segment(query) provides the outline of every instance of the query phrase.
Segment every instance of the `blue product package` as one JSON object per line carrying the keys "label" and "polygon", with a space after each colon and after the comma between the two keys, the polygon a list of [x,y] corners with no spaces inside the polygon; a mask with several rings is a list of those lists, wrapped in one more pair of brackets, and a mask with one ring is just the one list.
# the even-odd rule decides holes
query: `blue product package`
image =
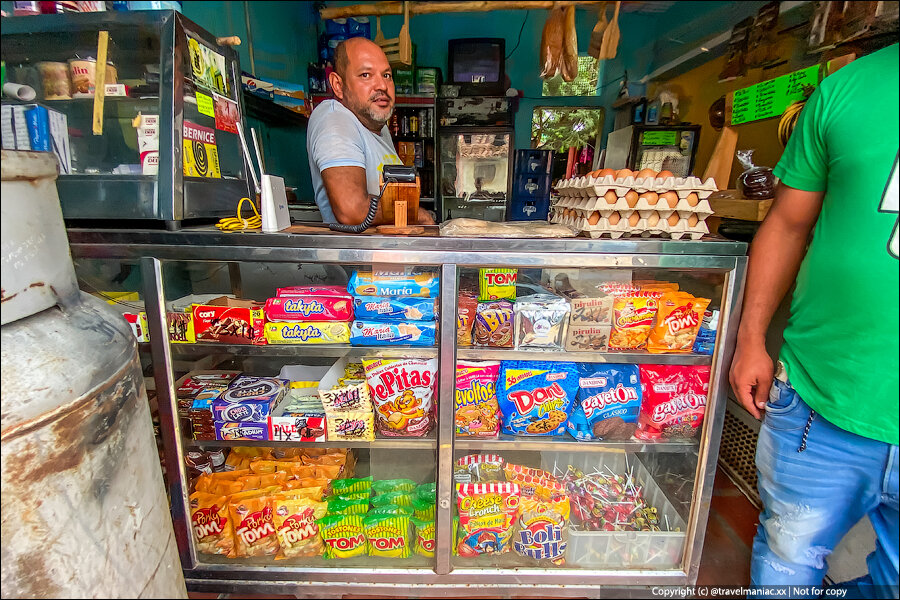
{"label": "blue product package", "polygon": [[691,351],[698,354],[713,355],[717,333],[719,310],[707,310],[704,315],[701,326],[699,330]]}
{"label": "blue product package", "polygon": [[374,321],[356,321],[352,322],[350,338],[351,345],[360,346],[402,345],[419,346],[431,346],[435,345],[436,329],[436,323],[427,321],[397,323]]}
{"label": "blue product package", "polygon": [[437,298],[439,285],[439,278],[433,273],[423,273],[408,275],[403,273],[354,271],[347,286],[348,292],[355,296],[410,297]]}
{"label": "blue product package", "polygon": [[212,407],[214,419],[218,422],[240,422],[265,421],[290,384],[289,380],[275,378],[244,376],[238,376],[231,384],[219,397],[213,400]]}
{"label": "blue product package", "polygon": [[218,403],[213,400],[212,407],[213,417],[216,422],[227,422],[266,421],[269,416],[274,405],[270,405],[267,401],[255,402],[227,403]]}
{"label": "blue product package", "polygon": [[354,314],[358,320],[375,320],[396,322],[415,321],[433,321],[435,317],[435,300],[428,298],[406,298],[372,297],[365,296],[354,298]]}
{"label": "blue product package", "polygon": [[578,440],[627,440],[633,435],[636,428],[642,397],[639,369],[637,365],[580,363],[578,367],[579,374],[578,385],[578,400],[566,427],[569,433]]}
{"label": "blue product package", "polygon": [[501,424],[503,433],[518,435],[552,436],[564,433],[571,408],[575,402],[578,390],[578,371],[576,363],[533,361],[502,361],[497,386],[497,397],[502,417]]}
{"label": "blue product package", "polygon": [[39,105],[35,105],[26,109],[25,114],[32,151],[41,151],[48,152],[51,150],[50,141],[49,112],[45,107]]}

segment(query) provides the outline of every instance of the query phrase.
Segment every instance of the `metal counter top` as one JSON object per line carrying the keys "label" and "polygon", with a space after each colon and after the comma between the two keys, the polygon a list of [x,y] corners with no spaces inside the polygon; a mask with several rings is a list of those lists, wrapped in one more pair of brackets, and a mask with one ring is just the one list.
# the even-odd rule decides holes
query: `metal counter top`
{"label": "metal counter top", "polygon": [[148,255],[148,249],[168,256],[175,247],[186,253],[203,248],[218,248],[224,250],[230,248],[345,250],[358,251],[405,251],[413,253],[519,253],[617,255],[726,256],[744,256],[747,251],[747,244],[715,237],[698,241],[662,239],[636,238],[614,240],[581,238],[549,239],[458,238],[444,237],[419,237],[325,233],[321,235],[281,233],[266,234],[258,232],[223,232],[210,226],[184,229],[173,232],[160,230],[86,229],[72,228],[67,231],[71,245],[106,247],[104,255],[127,257]]}

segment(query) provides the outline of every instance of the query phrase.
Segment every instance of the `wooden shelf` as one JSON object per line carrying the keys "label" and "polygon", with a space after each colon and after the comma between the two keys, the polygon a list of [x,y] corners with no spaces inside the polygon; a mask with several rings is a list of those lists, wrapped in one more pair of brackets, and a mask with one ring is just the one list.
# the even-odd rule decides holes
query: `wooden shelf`
{"label": "wooden shelf", "polygon": [[278,126],[279,125],[299,127],[305,127],[308,122],[308,117],[282,106],[277,104],[273,101],[262,98],[245,91],[243,97],[247,115],[258,119],[269,124]]}

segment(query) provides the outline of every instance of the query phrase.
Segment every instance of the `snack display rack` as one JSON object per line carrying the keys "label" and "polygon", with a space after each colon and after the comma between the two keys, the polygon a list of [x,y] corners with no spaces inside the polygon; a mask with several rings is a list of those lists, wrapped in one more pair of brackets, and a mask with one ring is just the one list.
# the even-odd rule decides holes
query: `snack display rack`
{"label": "snack display rack", "polygon": [[[419,597],[456,595],[596,596],[599,586],[641,596],[643,586],[693,585],[697,580],[727,399],[727,371],[740,311],[746,264],[746,244],[722,240],[620,239],[467,239],[337,235],[231,234],[206,228],[177,231],[68,230],[73,256],[77,262],[124,263],[137,266],[142,280],[173,522],[188,589],[201,591],[338,596],[349,593]],[[421,438],[378,437],[372,442],[309,442],[293,446],[355,448],[368,454],[370,473],[382,477],[411,477],[426,470],[436,483],[435,556],[394,559],[364,556],[348,559],[273,560],[269,558],[229,559],[197,553],[193,539],[188,502],[190,483],[185,465],[186,448],[197,443],[182,437],[175,399],[176,364],[220,353],[248,360],[278,359],[284,365],[311,357],[437,358],[436,427]],[[438,333],[435,347],[355,346],[336,344],[257,345],[168,343],[166,303],[176,297],[165,272],[169,263],[226,265],[234,295],[242,299],[239,266],[252,270],[257,265],[376,266],[381,269],[425,268],[439,276]],[[649,354],[641,352],[576,352],[457,347],[456,324],[461,275],[483,267],[500,267],[571,273],[579,270],[669,273],[710,283],[707,294],[721,314],[713,354]],[[524,437],[502,434],[493,438],[455,436],[454,405],[457,360],[525,360],[646,365],[693,365],[710,367],[705,419],[695,438],[582,442],[566,435]],[[528,456],[532,467],[551,470],[571,465],[583,470],[605,468],[639,478],[645,498],[668,523],[663,531],[569,531],[569,557],[564,564],[524,564],[511,553],[494,556],[458,557],[452,551],[457,503],[454,467],[460,457],[478,452],[505,455],[510,463]],[[286,446],[291,442],[209,441],[203,447]],[[671,474],[659,470],[675,464]],[[390,463],[384,470],[375,461]]]}

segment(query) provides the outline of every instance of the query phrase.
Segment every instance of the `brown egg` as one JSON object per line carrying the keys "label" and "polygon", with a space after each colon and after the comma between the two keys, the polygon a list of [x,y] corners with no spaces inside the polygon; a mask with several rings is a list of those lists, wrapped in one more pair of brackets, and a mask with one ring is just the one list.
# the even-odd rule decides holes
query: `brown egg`
{"label": "brown egg", "polygon": [[678,203],[678,196],[676,192],[672,191],[668,191],[660,195],[660,200],[665,200],[669,207],[670,208],[674,208]]}
{"label": "brown egg", "polygon": [[680,217],[677,213],[673,213],[668,219],[667,221],[670,226],[674,226],[680,221]]}
{"label": "brown egg", "polygon": [[654,206],[657,204],[660,197],[657,193],[650,191],[643,193],[640,198],[646,199],[649,205]]}
{"label": "brown egg", "polygon": [[624,168],[616,171],[615,176],[616,179],[624,179],[634,174],[630,169]]}
{"label": "brown egg", "polygon": [[620,220],[620,216],[618,212],[613,212],[608,218],[609,224],[613,226],[618,224]]}
{"label": "brown egg", "polygon": [[612,169],[606,168],[605,169],[601,169],[598,176],[602,178],[607,176],[611,176],[615,177],[616,171]]}
{"label": "brown egg", "polygon": [[639,196],[634,190],[631,190],[626,194],[625,199],[629,208],[634,208],[638,202]]}
{"label": "brown egg", "polygon": [[660,217],[659,212],[653,211],[647,219],[647,223],[649,227],[655,227],[659,223]]}
{"label": "brown egg", "polygon": [[637,225],[640,219],[640,217],[639,213],[635,212],[629,218],[628,222],[631,227],[633,227]]}
{"label": "brown egg", "polygon": [[594,178],[598,177],[600,170],[596,170],[588,173],[587,175]]}
{"label": "brown egg", "polygon": [[674,177],[673,173],[668,170],[664,170],[659,172],[656,176],[657,178],[661,179],[665,179],[670,177]]}
{"label": "brown egg", "polygon": [[695,214],[691,214],[689,218],[688,219],[688,226],[693,227],[697,225],[699,221],[699,217]]}
{"label": "brown egg", "polygon": [[657,172],[648,168],[646,168],[639,171],[636,175],[636,179],[654,178],[657,176]]}
{"label": "brown egg", "polygon": [[591,226],[596,225],[599,221],[601,217],[599,212],[595,211],[594,211],[589,218],[588,221]]}
{"label": "brown egg", "polygon": [[689,206],[697,206],[699,203],[699,198],[696,192],[692,192],[685,198]]}
{"label": "brown egg", "polygon": [[616,203],[618,199],[616,192],[613,190],[609,190],[604,194],[604,199],[606,203],[611,205]]}

